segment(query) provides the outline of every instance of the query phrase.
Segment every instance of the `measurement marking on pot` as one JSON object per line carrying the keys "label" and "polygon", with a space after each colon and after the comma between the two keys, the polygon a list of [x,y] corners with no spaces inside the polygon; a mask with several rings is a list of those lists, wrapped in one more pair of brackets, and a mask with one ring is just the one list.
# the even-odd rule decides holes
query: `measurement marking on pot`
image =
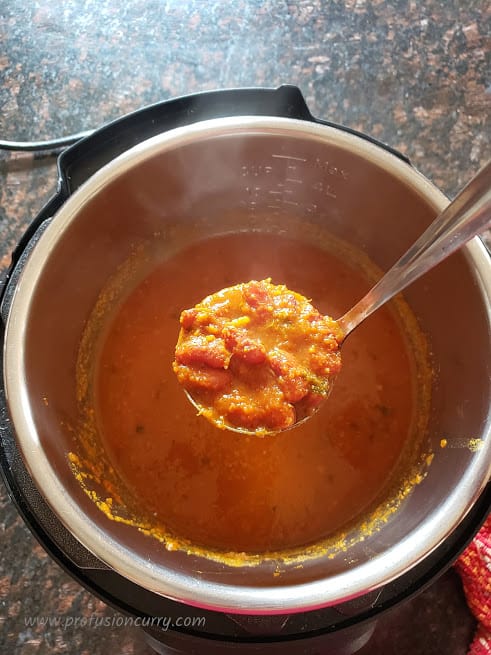
{"label": "measurement marking on pot", "polygon": [[312,184],[312,189],[326,196],[331,198],[336,199],[336,194],[332,188],[328,183],[321,181]]}
{"label": "measurement marking on pot", "polygon": [[314,214],[317,212],[318,206],[314,203],[310,204],[312,205],[306,207],[306,212],[309,214]]}
{"label": "measurement marking on pot", "polygon": [[[476,452],[482,449],[484,445],[484,440],[479,438],[456,438],[452,439],[450,438],[448,439],[442,439],[440,443],[440,447],[447,447],[451,449],[460,449],[464,448],[468,449],[472,452]],[[442,442],[446,442],[444,446],[442,446]]]}
{"label": "measurement marking on pot", "polygon": [[250,165],[245,165],[241,167],[241,175],[244,177],[257,177],[272,174],[273,168],[271,165],[253,164]]}
{"label": "measurement marking on pot", "polygon": [[308,161],[304,158],[288,155],[272,154],[273,159],[274,158],[290,160],[293,160],[301,162],[305,162]]}
{"label": "measurement marking on pot", "polygon": [[277,199],[286,194],[292,194],[294,190],[287,188],[283,188],[279,191],[275,191],[271,190],[268,193],[277,197]]}
{"label": "measurement marking on pot", "polygon": [[303,184],[303,180],[299,179],[291,178],[286,178],[285,182],[286,181],[287,182],[299,184]]}
{"label": "measurement marking on pot", "polygon": [[323,161],[317,157],[313,163],[314,168],[319,169],[324,173],[333,176],[348,182],[349,176],[347,171],[335,165],[328,161]]}

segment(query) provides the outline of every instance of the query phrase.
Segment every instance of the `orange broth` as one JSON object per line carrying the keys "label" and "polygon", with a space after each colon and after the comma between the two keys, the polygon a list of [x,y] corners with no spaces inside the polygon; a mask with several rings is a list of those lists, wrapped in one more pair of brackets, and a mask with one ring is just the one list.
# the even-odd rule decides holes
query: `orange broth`
{"label": "orange broth", "polygon": [[194,244],[164,260],[126,296],[105,333],[96,374],[95,399],[97,422],[111,462],[136,497],[144,515],[151,516],[171,534],[208,549],[254,553],[288,549],[328,537],[383,499],[400,474],[401,457],[413,435],[417,411],[414,358],[396,312],[384,307],[363,323],[343,345],[343,366],[328,400],[314,417],[289,431],[261,438],[219,429],[198,415],[186,397],[172,369],[181,311],[216,290],[248,280],[270,277],[307,296],[322,313],[339,317],[372,286],[365,275],[334,255],[314,245],[272,234],[242,233],[214,237]]}

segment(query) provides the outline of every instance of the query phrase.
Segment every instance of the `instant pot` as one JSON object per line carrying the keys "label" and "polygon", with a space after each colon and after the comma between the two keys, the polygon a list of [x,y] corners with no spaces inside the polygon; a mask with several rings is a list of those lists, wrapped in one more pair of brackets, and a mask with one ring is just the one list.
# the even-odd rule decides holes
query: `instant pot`
{"label": "instant pot", "polygon": [[[66,418],[75,404],[70,395],[74,345],[101,282],[129,253],[126,237],[154,230],[167,214],[154,210],[165,205],[174,216],[193,216],[193,193],[205,192],[219,214],[224,201],[221,185],[228,186],[229,199],[238,196],[252,221],[261,205],[270,209],[279,230],[283,211],[305,213],[314,221],[326,221],[325,206],[329,204],[330,225],[340,238],[350,238],[382,267],[387,269],[444,206],[447,200],[416,171],[402,154],[353,130],[312,117],[298,88],[286,85],[276,89],[243,89],[197,94],[152,105],[108,124],[63,152],[58,159],[59,188],[25,232],[13,254],[11,266],[0,282],[3,376],[0,391],[0,461],[7,488],[28,526],[51,556],[82,585],[120,611],[140,618],[150,644],[159,653],[354,653],[370,639],[378,614],[421,590],[452,563],[478,529],[490,509],[491,421],[491,264],[488,252],[477,238],[406,292],[429,337],[438,372],[435,377],[428,443],[434,458],[423,480],[404,501],[395,520],[339,559],[311,561],[301,572],[286,569],[276,582],[270,566],[231,570],[223,583],[224,564],[200,562],[185,553],[158,553],[159,544],[127,527],[110,523],[76,484],[65,461],[71,437],[63,434],[60,417]],[[188,171],[202,145],[210,154],[187,190],[175,176],[175,170]],[[226,163],[230,144],[240,154],[231,174],[226,169],[208,178],[218,152]],[[113,213],[105,191],[117,187],[118,211]],[[132,201],[145,207],[144,213],[127,210],[123,207]],[[437,297],[450,308],[447,318],[438,308]],[[195,234],[205,236],[210,225],[201,223]],[[79,296],[73,294],[73,284],[86,285]],[[160,189],[155,197],[144,186]],[[44,394],[56,402],[42,404]]]}

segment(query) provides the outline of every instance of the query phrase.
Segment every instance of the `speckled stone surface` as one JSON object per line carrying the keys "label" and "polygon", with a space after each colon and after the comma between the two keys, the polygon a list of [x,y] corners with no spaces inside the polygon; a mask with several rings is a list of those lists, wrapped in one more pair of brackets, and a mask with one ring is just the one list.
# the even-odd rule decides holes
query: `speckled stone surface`
{"label": "speckled stone surface", "polygon": [[[95,1],[11,0],[0,5],[0,139],[39,140],[93,128],[136,108],[177,95],[215,88],[296,84],[301,88],[313,114],[363,131],[401,150],[435,184],[451,197],[491,155],[491,7],[486,0],[281,0],[166,0]],[[15,655],[74,653],[88,655],[111,653],[143,655],[151,652],[136,627],[28,625],[28,616],[116,617],[115,612],[71,580],[47,555],[28,532],[1,483],[0,488],[0,652]],[[474,630],[474,621],[466,607],[458,577],[450,570],[423,593],[382,617],[370,644],[363,649],[364,655],[464,655]],[[53,157],[0,153],[0,268],[6,268],[14,245],[56,186],[56,169]]]}

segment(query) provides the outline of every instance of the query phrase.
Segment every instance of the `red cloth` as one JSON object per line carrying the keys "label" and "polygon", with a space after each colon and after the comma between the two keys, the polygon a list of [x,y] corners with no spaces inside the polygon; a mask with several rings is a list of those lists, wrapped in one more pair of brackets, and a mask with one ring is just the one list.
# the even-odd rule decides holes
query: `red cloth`
{"label": "red cloth", "polygon": [[468,605],[479,622],[478,627],[469,651],[468,655],[491,655],[491,515],[490,515],[472,542],[457,561],[456,568],[461,577]]}

